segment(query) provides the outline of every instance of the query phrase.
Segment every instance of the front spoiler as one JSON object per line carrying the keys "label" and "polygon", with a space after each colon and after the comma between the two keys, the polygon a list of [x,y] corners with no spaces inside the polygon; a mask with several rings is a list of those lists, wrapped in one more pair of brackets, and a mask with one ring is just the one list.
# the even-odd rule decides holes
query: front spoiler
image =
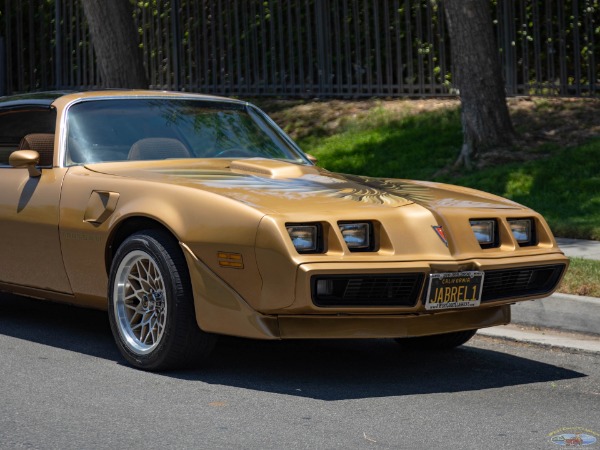
{"label": "front spoiler", "polygon": [[510,323],[510,304],[497,307],[457,310],[432,314],[420,315],[372,316],[278,316],[280,339],[317,338],[390,338],[422,336],[483,328]]}

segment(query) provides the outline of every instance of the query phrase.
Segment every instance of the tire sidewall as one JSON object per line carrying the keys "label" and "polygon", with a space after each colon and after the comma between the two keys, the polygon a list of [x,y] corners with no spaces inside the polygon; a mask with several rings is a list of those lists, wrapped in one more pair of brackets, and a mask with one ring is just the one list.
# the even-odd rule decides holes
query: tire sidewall
{"label": "tire sidewall", "polygon": [[[173,345],[173,334],[178,310],[183,292],[178,288],[184,280],[179,279],[182,275],[176,267],[171,256],[165,247],[149,232],[133,234],[124,241],[117,251],[111,265],[108,288],[108,306],[109,320],[112,333],[119,349],[128,362],[138,368],[149,370],[156,369],[163,365],[170,352]],[[157,266],[163,278],[167,308],[167,314],[164,331],[159,343],[155,348],[146,354],[139,354],[131,350],[121,332],[115,310],[115,287],[117,271],[122,261],[130,253],[139,249],[148,254]]]}

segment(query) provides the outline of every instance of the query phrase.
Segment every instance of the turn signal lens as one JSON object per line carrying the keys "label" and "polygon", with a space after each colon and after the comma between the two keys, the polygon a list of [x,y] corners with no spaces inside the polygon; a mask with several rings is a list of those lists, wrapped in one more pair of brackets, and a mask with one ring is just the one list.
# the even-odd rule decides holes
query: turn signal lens
{"label": "turn signal lens", "polygon": [[367,222],[363,223],[340,223],[339,225],[340,231],[346,244],[351,251],[359,251],[361,250],[366,251],[371,250],[371,224]]}
{"label": "turn signal lens", "polygon": [[287,225],[286,228],[294,246],[299,253],[316,253],[318,248],[318,226],[316,225]]}
{"label": "turn signal lens", "polygon": [[477,240],[482,247],[490,247],[494,245],[495,229],[495,220],[470,220],[471,226]]}
{"label": "turn signal lens", "polygon": [[510,225],[513,236],[520,245],[525,244],[530,244],[532,240],[532,219],[519,219],[517,220],[510,220],[508,221]]}

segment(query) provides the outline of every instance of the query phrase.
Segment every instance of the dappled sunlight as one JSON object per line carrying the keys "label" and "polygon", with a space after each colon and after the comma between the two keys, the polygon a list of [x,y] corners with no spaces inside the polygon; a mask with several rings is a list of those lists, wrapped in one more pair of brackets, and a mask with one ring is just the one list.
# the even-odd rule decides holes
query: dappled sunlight
{"label": "dappled sunlight", "polygon": [[509,173],[504,192],[501,196],[507,197],[512,199],[516,196],[527,196],[530,194],[534,181],[533,175],[526,173],[521,168],[515,172]]}
{"label": "dappled sunlight", "polygon": [[373,176],[395,178],[430,179],[435,173],[453,160],[461,141],[461,131],[458,109],[423,113],[417,116],[410,116],[397,120],[385,120],[377,117],[370,119],[378,124],[373,127],[358,127],[321,140],[313,147],[305,149],[317,157],[323,167],[335,171],[366,174]]}

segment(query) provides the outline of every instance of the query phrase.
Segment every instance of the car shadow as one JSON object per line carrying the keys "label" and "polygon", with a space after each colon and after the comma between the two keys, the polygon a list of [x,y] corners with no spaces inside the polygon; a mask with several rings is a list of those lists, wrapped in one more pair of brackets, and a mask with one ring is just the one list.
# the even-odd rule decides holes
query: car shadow
{"label": "car shadow", "polygon": [[15,295],[0,293],[0,334],[17,338],[114,361],[121,362],[122,358],[113,341],[106,312],[80,308],[73,306],[32,299]]}
{"label": "car shadow", "polygon": [[[448,352],[404,352],[391,340],[325,340],[261,341],[222,337],[206,365],[200,369],[160,373],[153,376],[169,377],[184,382],[200,382],[323,400],[327,401],[449,392],[462,392],[579,378],[585,374],[550,364],[472,345],[467,345]],[[28,299],[16,296],[0,295],[0,334],[40,343],[125,364],[113,342],[106,313]]]}

